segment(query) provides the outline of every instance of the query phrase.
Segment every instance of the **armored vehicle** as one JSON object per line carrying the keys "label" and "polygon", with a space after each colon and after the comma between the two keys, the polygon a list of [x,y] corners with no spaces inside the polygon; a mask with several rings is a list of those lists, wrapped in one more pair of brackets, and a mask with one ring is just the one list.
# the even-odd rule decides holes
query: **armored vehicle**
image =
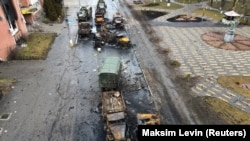
{"label": "armored vehicle", "polygon": [[112,26],[113,24],[115,28],[118,29],[124,29],[125,21],[125,20],[122,15],[118,12],[117,11],[114,15],[113,13]]}
{"label": "armored vehicle", "polygon": [[92,37],[92,25],[88,22],[81,22],[79,23],[78,24],[78,37],[81,38],[87,38],[85,37],[90,38]]}
{"label": "armored vehicle", "polygon": [[91,19],[92,15],[92,7],[88,5],[86,6],[82,6],[79,11],[78,13],[77,11],[77,18],[78,22],[87,21]]}

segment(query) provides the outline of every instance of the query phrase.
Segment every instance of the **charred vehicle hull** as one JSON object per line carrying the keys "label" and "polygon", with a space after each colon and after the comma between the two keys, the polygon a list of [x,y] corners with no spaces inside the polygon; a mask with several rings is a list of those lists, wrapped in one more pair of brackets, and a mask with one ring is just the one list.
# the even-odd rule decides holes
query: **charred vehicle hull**
{"label": "charred vehicle hull", "polygon": [[106,122],[106,137],[107,141],[125,141],[128,139],[127,136],[126,114],[125,112],[126,108],[123,97],[119,91],[105,91],[107,92],[102,92],[102,104],[103,104],[102,108],[103,112],[103,116]]}
{"label": "charred vehicle hull", "polygon": [[127,130],[126,117],[126,106],[124,101],[123,96],[119,89],[121,65],[120,59],[117,57],[107,57],[104,61],[104,62],[100,71],[99,78],[99,83],[100,87],[102,90],[101,94],[102,100],[102,116],[106,123],[106,140],[109,141],[129,141]]}
{"label": "charred vehicle hull", "polygon": [[116,29],[124,29],[125,27],[125,20],[122,15],[118,12],[117,12],[113,15],[113,19],[111,23]]}
{"label": "charred vehicle hull", "polygon": [[101,52],[105,44],[105,41],[104,40],[99,33],[95,33],[93,39],[93,45],[94,49],[98,50],[98,52]]}
{"label": "charred vehicle hull", "polygon": [[92,7],[90,6],[82,6],[79,11],[78,13],[77,11],[77,18],[78,22],[82,22],[90,20],[92,16]]}
{"label": "charred vehicle hull", "polygon": [[104,37],[102,38],[105,38],[105,42],[112,45],[115,45],[116,48],[127,49],[131,48],[132,47],[134,46],[132,45],[130,40],[129,37],[125,36],[125,35],[114,32],[107,32],[102,34]]}
{"label": "charred vehicle hull", "polygon": [[78,24],[78,37],[79,39],[84,38],[91,38],[92,36],[92,25],[88,22],[81,22],[79,23]]}

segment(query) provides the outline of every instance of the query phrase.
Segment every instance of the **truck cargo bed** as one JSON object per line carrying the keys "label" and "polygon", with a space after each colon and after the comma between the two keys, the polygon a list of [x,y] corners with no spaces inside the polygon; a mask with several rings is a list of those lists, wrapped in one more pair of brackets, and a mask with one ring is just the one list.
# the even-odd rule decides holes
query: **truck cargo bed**
{"label": "truck cargo bed", "polygon": [[126,109],[124,101],[122,96],[120,92],[118,91],[105,91],[103,92],[102,93],[102,106],[103,116],[106,117],[107,115],[108,114],[120,112],[125,112],[125,108]]}

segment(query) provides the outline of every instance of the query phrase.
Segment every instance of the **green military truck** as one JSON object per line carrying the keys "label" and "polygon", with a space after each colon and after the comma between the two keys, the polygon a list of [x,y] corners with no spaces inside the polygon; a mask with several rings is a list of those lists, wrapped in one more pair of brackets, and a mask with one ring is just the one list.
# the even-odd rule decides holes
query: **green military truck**
{"label": "green military truck", "polygon": [[121,75],[121,66],[122,68],[121,62],[119,57],[107,57],[104,61],[103,65],[101,67],[99,74],[99,87],[103,90],[118,90],[120,85]]}

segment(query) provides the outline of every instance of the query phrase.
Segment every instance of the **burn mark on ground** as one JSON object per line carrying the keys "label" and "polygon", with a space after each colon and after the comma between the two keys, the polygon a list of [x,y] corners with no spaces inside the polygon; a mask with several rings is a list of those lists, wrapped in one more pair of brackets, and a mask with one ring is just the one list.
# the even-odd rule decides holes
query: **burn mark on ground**
{"label": "burn mark on ground", "polygon": [[145,17],[147,20],[153,20],[154,19],[165,15],[169,13],[165,12],[157,11],[147,10],[142,10],[141,12]]}

